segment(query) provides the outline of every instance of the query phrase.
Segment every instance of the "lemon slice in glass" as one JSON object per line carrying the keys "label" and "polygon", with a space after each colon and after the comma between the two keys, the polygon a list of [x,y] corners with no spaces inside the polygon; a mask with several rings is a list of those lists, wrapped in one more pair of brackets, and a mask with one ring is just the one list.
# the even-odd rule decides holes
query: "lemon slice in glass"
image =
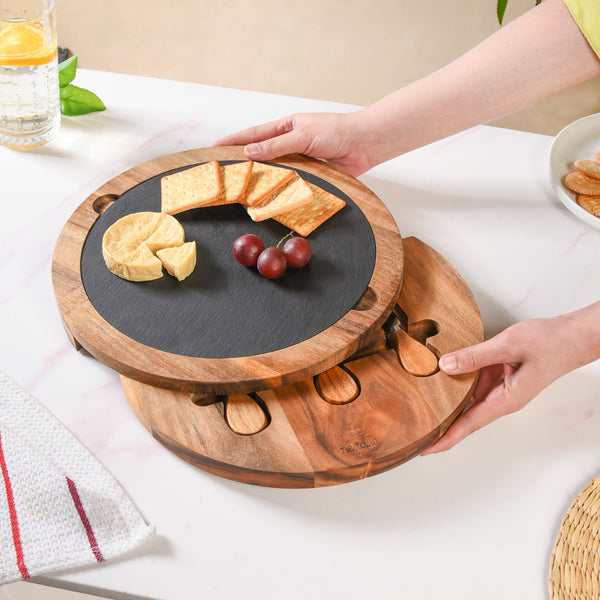
{"label": "lemon slice in glass", "polygon": [[42,65],[51,62],[57,55],[57,45],[55,39],[48,39],[42,26],[30,24],[5,24],[0,30],[0,65],[9,66],[15,66]]}

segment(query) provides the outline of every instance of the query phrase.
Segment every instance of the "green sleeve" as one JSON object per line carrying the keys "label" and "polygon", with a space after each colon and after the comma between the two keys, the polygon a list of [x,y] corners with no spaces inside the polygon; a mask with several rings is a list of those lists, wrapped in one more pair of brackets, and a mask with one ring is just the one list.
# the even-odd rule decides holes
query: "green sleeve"
{"label": "green sleeve", "polygon": [[596,54],[600,57],[600,0],[564,0],[565,4],[568,8],[589,43]]}

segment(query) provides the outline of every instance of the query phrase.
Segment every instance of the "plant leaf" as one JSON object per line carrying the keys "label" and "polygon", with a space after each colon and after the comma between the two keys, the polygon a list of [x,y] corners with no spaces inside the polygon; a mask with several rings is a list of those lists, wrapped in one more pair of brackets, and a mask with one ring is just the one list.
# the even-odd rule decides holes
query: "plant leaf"
{"label": "plant leaf", "polygon": [[73,81],[75,77],[77,65],[77,57],[78,56],[74,55],[59,64],[58,69],[59,83],[59,87],[63,88]]}
{"label": "plant leaf", "polygon": [[71,84],[69,84],[60,89],[60,99],[61,111],[63,115],[72,116],[86,114],[91,112],[102,111],[107,108],[97,95],[90,91]]}
{"label": "plant leaf", "polygon": [[498,0],[497,3],[497,15],[499,24],[502,25],[502,23],[507,5],[508,0]]}

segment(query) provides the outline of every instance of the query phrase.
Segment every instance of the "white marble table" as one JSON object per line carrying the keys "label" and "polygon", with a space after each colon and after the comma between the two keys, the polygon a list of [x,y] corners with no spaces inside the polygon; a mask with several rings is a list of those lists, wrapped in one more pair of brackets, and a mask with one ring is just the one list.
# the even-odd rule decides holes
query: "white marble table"
{"label": "white marble table", "polygon": [[[3,213],[0,222],[0,320],[1,326],[0,369],[27,389],[73,432],[116,477],[157,532],[153,539],[131,555],[97,566],[38,579],[45,584],[120,598],[167,600],[252,598],[271,599],[342,598],[483,599],[546,599],[548,566],[559,524],[572,499],[600,472],[600,363],[594,363],[560,379],[520,413],[498,420],[445,454],[420,457],[387,473],[359,482],[315,490],[281,490],[244,485],[210,475],[180,460],[154,441],[130,411],[115,372],[84,353],[76,353],[64,333],[54,299],[50,273],[52,250],[62,227],[76,207],[104,181],[137,164],[176,151],[207,146],[226,133],[294,112],[353,109],[332,103],[82,70],[75,83],[98,92],[109,108],[106,112],[66,120],[58,139],[40,150],[22,154],[0,147],[0,195]],[[489,337],[517,320],[566,312],[600,299],[600,233],[579,221],[552,196],[548,175],[550,137],[481,126],[381,165],[361,178],[389,206],[404,236],[417,236],[443,254],[459,270],[475,294]]]}

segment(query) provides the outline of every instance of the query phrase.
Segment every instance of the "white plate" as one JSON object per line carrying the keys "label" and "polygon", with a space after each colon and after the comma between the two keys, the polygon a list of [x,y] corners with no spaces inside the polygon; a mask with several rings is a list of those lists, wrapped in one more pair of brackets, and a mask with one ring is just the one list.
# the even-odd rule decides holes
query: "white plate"
{"label": "white plate", "polygon": [[567,126],[556,136],[550,151],[550,165],[552,185],[560,201],[575,215],[580,219],[596,229],[600,229],[600,219],[579,206],[576,201],[576,194],[565,187],[562,182],[563,177],[569,172],[574,170],[573,161],[580,159],[593,159],[594,152],[600,151],[600,112],[577,120]]}

